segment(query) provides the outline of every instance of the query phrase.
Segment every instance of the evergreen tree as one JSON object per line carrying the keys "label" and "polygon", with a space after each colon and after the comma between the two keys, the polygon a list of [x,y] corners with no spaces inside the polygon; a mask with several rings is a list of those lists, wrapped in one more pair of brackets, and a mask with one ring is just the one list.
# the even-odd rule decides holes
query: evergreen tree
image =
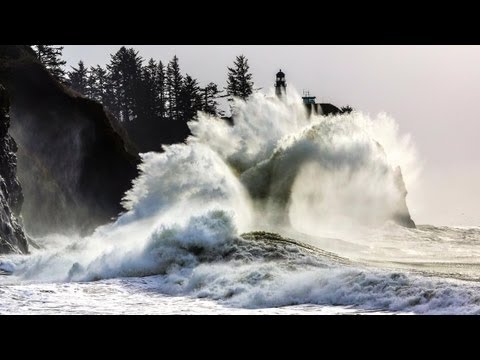
{"label": "evergreen tree", "polygon": [[[219,109],[218,98],[235,96],[245,99],[254,91],[247,61],[243,56],[237,57],[234,69],[229,69],[228,95],[222,95],[215,83],[212,82],[200,89],[198,82],[187,73],[184,78],[181,72],[177,55],[166,65],[151,58],[145,66],[142,59],[135,50],[122,47],[116,53],[112,54],[110,63],[104,68],[98,65],[89,69],[81,62],[67,74],[72,87],[89,97],[101,103],[120,121],[134,143],[143,151],[160,150],[160,144],[182,142],[190,133],[186,122],[196,118],[199,110],[214,115],[224,115]],[[179,120],[174,123],[163,122],[162,119]],[[46,50],[41,48],[38,53],[42,56]]]}
{"label": "evergreen tree", "polygon": [[107,71],[103,68],[98,65],[95,67],[91,66],[87,80],[87,88],[86,92],[88,96],[92,99],[97,101],[103,104],[104,106],[109,107],[113,99],[113,95],[111,86],[108,86],[108,76]]}
{"label": "evergreen tree", "polygon": [[166,101],[167,97],[166,90],[167,92],[165,68],[162,62],[163,61],[159,61],[157,66],[156,79],[155,78],[156,84],[156,88],[158,92],[158,104],[157,113],[160,119],[165,118],[166,114]]}
{"label": "evergreen tree", "polygon": [[96,66],[98,67],[91,66],[89,72],[87,79],[87,86],[86,84],[87,89],[86,91],[88,95],[88,97],[92,99],[101,103],[103,103],[102,98],[102,90],[103,90],[97,82],[97,67],[99,68],[103,70],[99,65]]}
{"label": "evergreen tree", "polygon": [[57,80],[61,82],[65,82],[65,71],[63,68],[67,62],[61,59],[63,48],[58,46],[50,45],[34,45],[33,48],[36,54],[37,58],[49,71]]}
{"label": "evergreen tree", "polygon": [[183,121],[189,121],[197,118],[197,113],[202,107],[202,99],[199,86],[197,80],[192,78],[191,76],[187,74],[183,82],[183,85],[180,92],[179,101],[179,112]]}
{"label": "evergreen tree", "polygon": [[78,64],[78,68],[72,67],[72,71],[68,71],[68,82],[71,88],[75,90],[84,95],[88,96],[87,89],[87,82],[89,77],[88,70],[81,59]]}
{"label": "evergreen tree", "polygon": [[253,92],[253,86],[252,75],[249,71],[248,61],[243,54],[236,57],[233,68],[228,68],[227,86],[226,89],[229,96],[229,101],[231,101],[233,97],[237,97],[241,99],[246,100]]}
{"label": "evergreen tree", "polygon": [[347,113],[347,114],[352,112],[353,110],[353,109],[350,105],[346,105],[348,106],[341,107],[340,111],[342,112],[340,113]]}
{"label": "evergreen tree", "polygon": [[218,102],[215,100],[220,97],[219,93],[223,92],[218,90],[218,86],[214,83],[210,82],[206,87],[202,89],[202,105],[201,110],[206,113],[216,116],[218,115],[222,116],[223,112],[218,109]]}
{"label": "evergreen tree", "polygon": [[157,85],[156,80],[157,66],[154,60],[150,59],[147,65],[142,68],[141,80],[142,82],[139,91],[138,95],[139,115],[142,119],[153,118],[157,117],[157,106],[158,102],[157,98],[158,96],[158,92],[156,88]]}
{"label": "evergreen tree", "polygon": [[120,121],[132,121],[138,116],[139,108],[139,90],[141,89],[142,81],[141,77],[142,73],[142,59],[133,48],[128,49],[122,46],[117,53],[111,55],[111,60],[107,67],[109,71],[109,86],[113,86],[113,100],[111,105],[114,113],[118,114]]}
{"label": "evergreen tree", "polygon": [[180,72],[179,61],[177,56],[175,55],[169,63],[167,67],[166,86],[167,90],[168,110],[168,115],[170,119],[175,120],[181,120],[180,112],[180,108],[179,99],[183,83],[183,77]]}

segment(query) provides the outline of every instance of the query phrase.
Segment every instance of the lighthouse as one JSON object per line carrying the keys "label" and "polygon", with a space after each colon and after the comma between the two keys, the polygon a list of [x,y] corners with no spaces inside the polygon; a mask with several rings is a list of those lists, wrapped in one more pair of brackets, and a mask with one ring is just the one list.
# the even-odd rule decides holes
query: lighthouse
{"label": "lighthouse", "polygon": [[276,74],[275,91],[278,98],[279,96],[279,98],[286,94],[286,86],[285,75],[280,69],[278,73]]}

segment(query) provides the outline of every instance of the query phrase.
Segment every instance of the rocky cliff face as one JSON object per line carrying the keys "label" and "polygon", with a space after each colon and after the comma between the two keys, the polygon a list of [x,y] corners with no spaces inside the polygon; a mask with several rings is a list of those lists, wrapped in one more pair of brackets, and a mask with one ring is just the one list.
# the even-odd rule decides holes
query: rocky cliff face
{"label": "rocky cliff face", "polygon": [[5,90],[0,84],[0,254],[13,252],[26,253],[28,249],[26,237],[17,219],[21,209],[23,201],[22,190],[16,176],[16,155],[17,147],[15,142],[8,132],[10,123],[9,112],[9,101]]}
{"label": "rocky cliff face", "polygon": [[3,83],[9,93],[11,102],[11,133],[18,145],[18,175],[25,197],[22,214],[26,230],[33,235],[42,235],[52,232],[66,233],[72,231],[79,231],[84,234],[90,232],[97,226],[109,221],[123,210],[120,201],[125,191],[129,189],[132,181],[137,175],[138,154],[130,147],[125,136],[101,105],[78,94],[58,83],[36,59],[30,48],[26,46],[0,46],[0,83]]}

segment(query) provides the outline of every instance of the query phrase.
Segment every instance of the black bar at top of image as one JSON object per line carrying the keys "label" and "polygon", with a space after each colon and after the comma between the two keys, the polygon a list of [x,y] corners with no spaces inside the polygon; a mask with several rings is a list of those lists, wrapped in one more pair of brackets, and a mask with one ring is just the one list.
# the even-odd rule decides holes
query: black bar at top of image
{"label": "black bar at top of image", "polygon": [[[467,8],[434,6],[422,8],[420,4],[413,5],[404,2],[389,6],[340,3],[312,2],[267,5],[236,3],[231,6],[200,4],[185,4],[178,9],[168,7],[152,10],[148,5],[128,2],[128,7],[112,6],[101,8],[82,5],[63,14],[52,12],[51,7],[36,5],[35,9],[28,8],[15,10],[4,9],[0,26],[0,42],[4,44],[164,44],[204,45],[283,44],[340,44],[344,45],[357,44],[406,44],[480,44],[480,32],[476,12]],[[28,11],[35,16],[26,17]]]}

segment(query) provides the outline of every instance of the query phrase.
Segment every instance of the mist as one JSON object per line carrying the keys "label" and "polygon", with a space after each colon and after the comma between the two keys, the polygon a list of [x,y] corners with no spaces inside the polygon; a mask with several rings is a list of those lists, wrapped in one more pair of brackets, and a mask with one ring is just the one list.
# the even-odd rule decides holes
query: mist
{"label": "mist", "polygon": [[[480,144],[476,138],[480,130],[477,105],[480,92],[480,46],[242,46],[199,46],[133,45],[146,60],[150,57],[167,61],[175,54],[179,57],[182,70],[196,77],[203,84],[213,81],[224,87],[227,67],[231,65],[235,56],[244,53],[249,60],[256,86],[266,88],[272,85],[276,71],[280,68],[286,73],[287,83],[295,84],[299,90],[308,89],[321,102],[330,102],[338,106],[349,105],[373,117],[383,112],[396,119],[402,132],[410,135],[418,150],[419,161],[422,165],[422,171],[416,183],[408,188],[408,204],[415,222],[442,225],[478,225],[480,221],[480,189],[477,185],[480,181]],[[65,45],[64,56],[69,65],[75,65],[82,58],[87,65],[106,64],[109,60],[109,54],[116,52],[121,45]]]}
{"label": "mist", "polygon": [[[3,294],[18,300],[18,288],[41,289],[45,283],[55,290],[34,292],[62,298],[62,290],[73,284],[91,284],[103,294],[120,281],[128,288],[137,289],[140,297],[163,294],[180,298],[206,298],[227,306],[253,309],[295,305],[346,306],[369,310],[422,313],[478,313],[478,284],[469,280],[476,275],[480,229],[425,226],[414,227],[405,200],[406,190],[416,185],[420,168],[415,144],[390,115],[382,113],[374,117],[360,111],[323,116],[309,113],[291,83],[286,96],[276,97],[273,88],[253,95],[246,101],[234,99],[234,125],[222,118],[199,113],[198,120],[188,122],[192,135],[183,143],[163,146],[163,151],[140,154],[139,174],[121,202],[125,210],[115,221],[96,228],[93,234],[85,236],[68,236],[53,234],[38,239],[38,246],[28,255],[12,255],[0,261],[0,271],[9,274]],[[116,295],[103,296],[113,307],[126,306]],[[69,296],[70,301],[77,302],[77,296]],[[91,311],[89,306],[79,311]]]}
{"label": "mist", "polygon": [[219,118],[199,113],[199,120],[189,122],[192,133],[185,143],[165,146],[163,153],[150,152],[142,155],[140,174],[133,182],[132,188],[126,193],[122,203],[126,211],[114,222],[97,228],[95,232],[79,241],[75,238],[65,241],[63,246],[33,256],[17,267],[16,273],[24,277],[51,281],[90,280],[123,276],[140,276],[165,273],[174,264],[196,267],[199,260],[226,256],[224,252],[242,233],[270,229],[302,232],[315,236],[332,229],[340,229],[356,233],[356,227],[378,228],[389,222],[404,225],[399,219],[410,218],[405,204],[403,180],[396,169],[401,167],[406,175],[407,187],[415,181],[414,147],[398,132],[394,120],[387,117],[372,119],[359,112],[329,116],[309,115],[293,86],[287,96],[278,99],[271,88],[266,96],[256,93],[247,101],[235,99],[236,116],[234,126]]}

